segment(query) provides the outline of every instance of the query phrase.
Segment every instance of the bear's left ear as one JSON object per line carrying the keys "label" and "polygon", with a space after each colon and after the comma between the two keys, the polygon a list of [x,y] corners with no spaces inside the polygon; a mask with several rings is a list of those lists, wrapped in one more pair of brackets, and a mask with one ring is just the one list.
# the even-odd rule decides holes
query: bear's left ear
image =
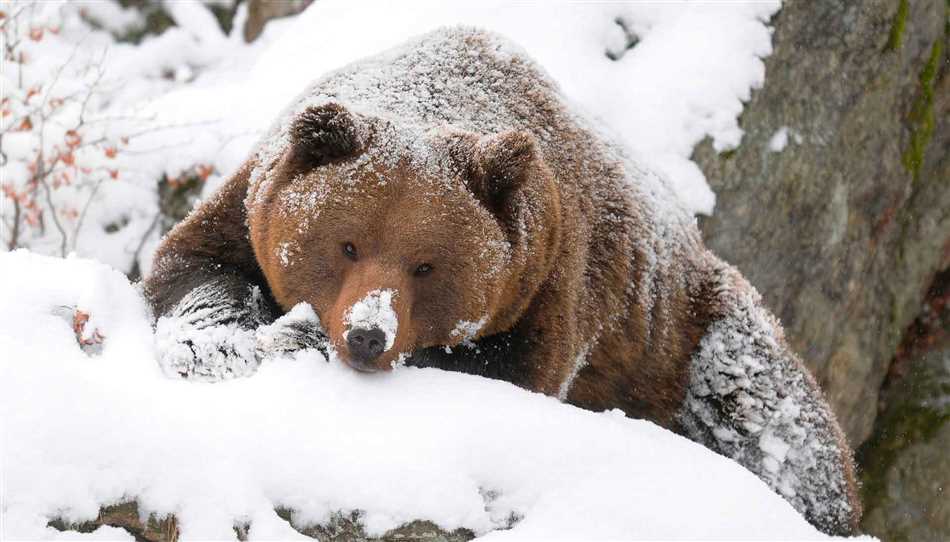
{"label": "bear's left ear", "polygon": [[472,191],[478,198],[492,207],[496,207],[504,202],[510,193],[517,190],[535,171],[540,158],[540,153],[537,142],[533,135],[525,131],[508,131],[479,138],[475,146],[471,164],[471,178],[468,183]]}
{"label": "bear's left ear", "polygon": [[302,171],[309,170],[357,153],[361,147],[356,120],[352,114],[340,104],[328,103],[318,106],[310,107],[298,115],[290,129],[292,144],[289,160],[295,170]]}

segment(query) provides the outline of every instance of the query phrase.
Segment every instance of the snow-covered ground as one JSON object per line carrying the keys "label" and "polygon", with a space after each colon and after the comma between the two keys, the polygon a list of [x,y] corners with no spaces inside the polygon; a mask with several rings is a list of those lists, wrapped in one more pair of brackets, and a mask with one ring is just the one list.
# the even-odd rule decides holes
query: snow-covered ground
{"label": "snow-covered ground", "polygon": [[[107,2],[49,0],[33,4],[29,25],[17,26],[27,61],[21,65],[7,61],[2,80],[11,113],[0,118],[6,129],[43,101],[95,86],[95,97],[86,104],[83,145],[73,164],[59,163],[55,166],[70,176],[69,184],[51,193],[67,239],[50,223],[48,209],[45,227],[23,227],[19,244],[46,253],[73,252],[105,261],[127,272],[136,260],[146,272],[159,235],[152,222],[157,211],[156,183],[163,174],[173,178],[198,170],[207,180],[205,196],[237,168],[275,117],[310,81],[324,73],[443,25],[468,24],[499,31],[524,47],[562,85],[566,94],[590,113],[600,118],[646,162],[665,174],[687,208],[698,213],[713,213],[715,198],[697,165],[689,160],[694,144],[710,135],[719,150],[737,146],[742,136],[736,120],[751,89],[764,83],[763,58],[771,52],[771,31],[766,22],[780,2],[585,2],[449,1],[319,0],[298,17],[270,22],[261,38],[249,46],[239,38],[247,9],[240,7],[231,36],[223,35],[207,8],[198,1],[177,0],[165,3],[178,26],[137,46],[115,42],[108,33],[85,24],[80,14],[118,28],[132,23],[130,14]],[[47,160],[68,149],[65,131],[76,122],[80,100],[60,108],[56,125],[41,139],[36,120],[31,131],[11,130],[0,142],[7,159],[0,167],[4,192],[29,191],[30,162],[43,147]],[[11,196],[1,198],[0,215],[10,224],[13,210]],[[41,191],[34,200],[38,210],[47,208]],[[34,29],[45,29],[37,42],[30,37]],[[9,4],[10,14],[27,2]]]}
{"label": "snow-covered ground", "polygon": [[[593,413],[496,381],[429,369],[400,368],[389,374],[364,375],[311,351],[265,363],[254,377],[213,384],[165,378],[154,361],[152,330],[144,301],[123,275],[97,262],[75,258],[57,259],[20,251],[0,255],[0,419],[3,423],[0,461],[2,540],[55,539],[65,535],[45,526],[55,516],[77,521],[94,517],[100,505],[137,499],[145,511],[178,516],[184,539],[234,539],[233,524],[249,522],[251,540],[291,539],[300,536],[273,512],[276,505],[296,509],[299,523],[325,522],[333,512],[361,510],[368,532],[379,533],[412,519],[429,519],[448,529],[464,526],[489,539],[824,539],[778,495],[737,464],[650,423],[628,419],[618,412]],[[78,346],[71,319],[75,308],[89,314],[84,336],[103,335],[100,354],[87,354]],[[130,538],[122,531],[106,529],[89,535],[68,532],[70,537]],[[511,530],[497,530],[513,516],[520,518]]]}

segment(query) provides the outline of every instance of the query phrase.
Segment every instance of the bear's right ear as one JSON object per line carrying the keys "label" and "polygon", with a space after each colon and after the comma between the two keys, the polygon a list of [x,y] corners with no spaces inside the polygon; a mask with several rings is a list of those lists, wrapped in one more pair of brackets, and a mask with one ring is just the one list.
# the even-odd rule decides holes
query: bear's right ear
{"label": "bear's right ear", "polygon": [[535,137],[527,131],[510,130],[486,136],[480,136],[467,132],[450,133],[446,137],[449,156],[455,166],[465,176],[468,187],[476,197],[492,211],[499,211],[509,203],[510,196],[518,192],[528,180],[537,175],[541,164],[540,151]]}
{"label": "bear's right ear", "polygon": [[328,103],[318,106],[309,107],[296,118],[290,130],[292,145],[289,161],[296,171],[307,171],[339,159],[348,157],[357,153],[361,147],[356,120],[352,114],[340,104]]}

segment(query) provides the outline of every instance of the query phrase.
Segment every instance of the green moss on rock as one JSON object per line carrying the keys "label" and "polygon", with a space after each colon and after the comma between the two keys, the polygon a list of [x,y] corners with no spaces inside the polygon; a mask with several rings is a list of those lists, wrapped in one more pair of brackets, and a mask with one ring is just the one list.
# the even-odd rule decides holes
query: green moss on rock
{"label": "green moss on rock", "polygon": [[901,0],[900,2],[892,24],[885,50],[890,51],[895,51],[901,48],[903,34],[906,26],[906,22],[909,10],[909,0]]}
{"label": "green moss on rock", "polygon": [[910,142],[902,157],[902,165],[917,179],[924,158],[924,154],[935,129],[935,117],[933,109],[934,99],[934,92],[940,61],[942,57],[942,41],[937,39],[931,48],[931,54],[919,77],[919,92],[911,108],[908,119],[911,130]]}
{"label": "green moss on rock", "polygon": [[863,501],[867,509],[872,509],[881,503],[886,497],[886,473],[893,465],[899,454],[913,444],[930,440],[942,426],[950,420],[950,413],[916,405],[901,405],[888,412],[887,417],[879,422],[880,429],[859,451],[859,461],[863,466],[861,474]]}
{"label": "green moss on rock", "polygon": [[[921,523],[921,518],[945,513],[930,505],[936,497],[933,486],[950,475],[935,459],[942,456],[950,423],[950,343],[913,359],[910,373],[886,393],[887,407],[878,420],[874,434],[858,451],[858,461],[861,466],[862,494],[865,507],[864,527],[884,540],[919,539],[925,532],[928,539],[935,532],[948,533],[949,526],[937,518]],[[912,534],[904,533],[908,525],[914,526]]]}

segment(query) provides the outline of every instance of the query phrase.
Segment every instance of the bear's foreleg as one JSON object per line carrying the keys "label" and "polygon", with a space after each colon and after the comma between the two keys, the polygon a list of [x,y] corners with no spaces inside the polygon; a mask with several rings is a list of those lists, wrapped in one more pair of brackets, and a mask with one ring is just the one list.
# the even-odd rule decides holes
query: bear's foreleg
{"label": "bear's foreleg", "polygon": [[169,311],[158,318],[156,325],[156,340],[159,364],[168,376],[214,381],[253,374],[263,359],[311,348],[326,352],[328,341],[317,317],[310,306],[302,304],[287,314],[275,319],[277,311],[258,286],[235,274],[222,274],[200,283],[185,294]]}
{"label": "bear's foreleg", "polygon": [[167,312],[159,316],[156,323],[156,343],[159,364],[166,375],[205,380],[218,380],[230,377],[247,375],[253,372],[259,364],[255,338],[255,329],[273,321],[272,311],[262,296],[260,288],[244,280],[238,274],[222,274],[200,283],[186,292]]}
{"label": "bear's foreleg", "polygon": [[152,272],[145,282],[144,290],[156,315],[156,344],[159,363],[166,375],[205,380],[219,380],[253,373],[263,358],[312,347],[325,348],[326,338],[313,311],[293,311],[278,319],[280,311],[272,299],[249,242],[244,204],[250,165],[245,165],[209,200],[169,233],[156,254]]}
{"label": "bear's foreleg", "polygon": [[855,533],[860,515],[851,451],[815,380],[785,342],[780,324],[762,305],[755,290],[740,277],[720,289],[721,312],[704,336],[692,358],[686,398],[678,419],[686,435],[749,469],[787,500],[814,525],[823,532],[842,535]]}

